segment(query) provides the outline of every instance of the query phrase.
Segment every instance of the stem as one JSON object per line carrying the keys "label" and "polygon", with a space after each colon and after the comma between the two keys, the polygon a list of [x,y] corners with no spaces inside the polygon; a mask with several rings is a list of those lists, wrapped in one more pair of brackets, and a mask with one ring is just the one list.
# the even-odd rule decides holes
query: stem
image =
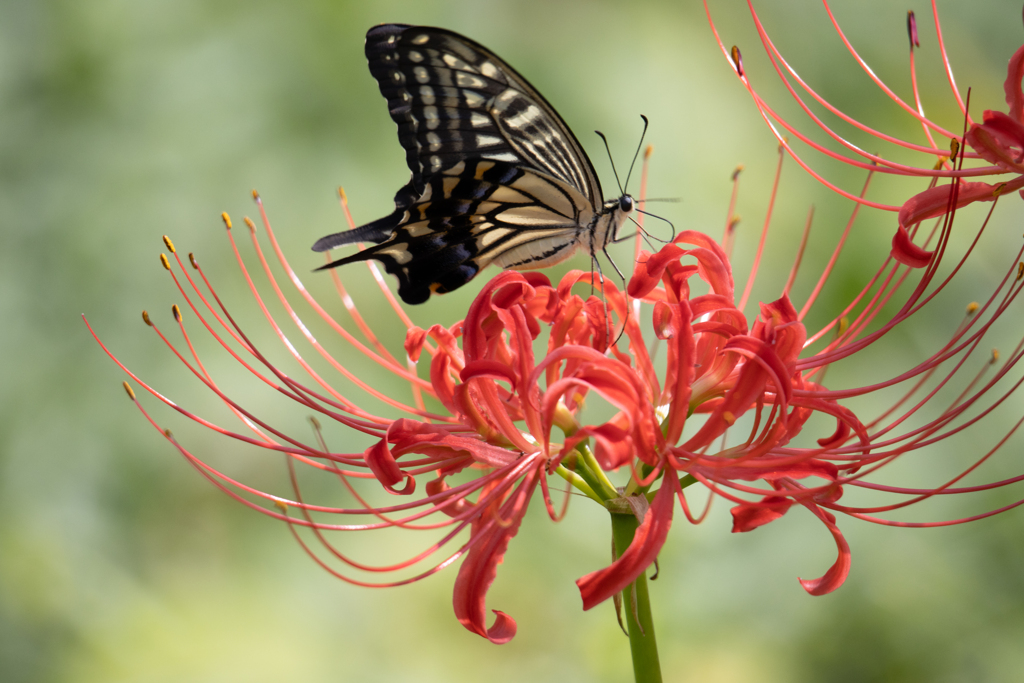
{"label": "stem", "polygon": [[[636,683],[661,683],[662,679],[650,603],[646,574],[644,571],[623,592],[623,603],[625,607],[627,628],[629,636],[635,679]],[[617,556],[621,556],[631,543],[639,522],[633,514],[611,514],[613,538]]]}

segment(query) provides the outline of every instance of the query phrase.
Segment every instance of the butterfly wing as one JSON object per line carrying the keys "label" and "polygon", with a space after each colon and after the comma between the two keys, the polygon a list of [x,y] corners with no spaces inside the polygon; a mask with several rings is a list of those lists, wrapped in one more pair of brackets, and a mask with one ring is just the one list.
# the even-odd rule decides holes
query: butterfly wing
{"label": "butterfly wing", "polygon": [[595,216],[591,203],[572,186],[553,177],[505,162],[478,160],[459,163],[443,172],[428,177],[423,194],[404,211],[398,224],[389,236],[374,246],[324,266],[328,268],[370,259],[378,261],[399,280],[398,294],[408,304],[423,303],[434,292],[442,293],[454,290],[472,279],[478,271],[493,262],[502,267],[537,268],[553,264],[569,257],[580,244],[580,225],[589,225]]}
{"label": "butterfly wing", "polygon": [[[390,24],[373,27],[367,34],[365,50],[371,72],[386,99],[413,177],[395,195],[395,212],[362,227],[322,237],[313,247],[316,252],[361,241],[380,245],[330,264],[335,266],[372,257],[380,261],[400,279],[400,294],[407,303],[425,301],[431,291],[449,291],[466,282],[492,260],[505,267],[553,263],[545,254],[556,247],[564,259],[579,245],[578,234],[591,223],[565,223],[570,214],[593,213],[602,203],[601,188],[594,169],[572,132],[550,105],[522,76],[482,45],[444,29]],[[512,192],[494,192],[495,183],[472,177],[481,160],[495,165],[491,169],[521,169],[529,178],[544,178],[531,204],[512,202],[514,211],[496,223],[490,215],[468,213],[470,194],[491,192],[491,204]],[[570,193],[568,204],[554,209],[543,201],[557,202]],[[553,221],[527,220],[530,213]],[[449,194],[457,180],[459,196]],[[481,229],[481,223],[502,228]],[[442,283],[439,272],[449,273]]]}

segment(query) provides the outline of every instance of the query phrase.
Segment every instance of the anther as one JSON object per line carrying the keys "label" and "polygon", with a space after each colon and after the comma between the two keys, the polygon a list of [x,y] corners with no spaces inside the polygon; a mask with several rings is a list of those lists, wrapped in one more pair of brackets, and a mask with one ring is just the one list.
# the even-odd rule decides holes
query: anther
{"label": "anther", "polygon": [[176,251],[172,241],[166,234],[162,238],[164,243],[168,249],[172,253],[176,253]]}
{"label": "anther", "polygon": [[843,336],[849,328],[849,319],[846,315],[840,318],[838,329],[837,332],[837,336]]}
{"label": "anther", "polygon": [[907,27],[911,50],[915,47],[920,47],[917,30],[915,15],[913,11],[908,11],[907,16]]}
{"label": "anther", "polygon": [[736,416],[732,412],[728,411],[723,411],[722,418],[727,424],[732,425],[736,422]]}
{"label": "anther", "polygon": [[256,233],[256,226],[254,222],[247,216],[243,218],[246,225],[247,225],[252,233]]}
{"label": "anther", "polygon": [[165,254],[161,253],[160,258],[161,263],[166,270],[170,271],[171,267],[168,259]]}
{"label": "anther", "polygon": [[966,314],[969,316],[973,315],[981,306],[976,302],[972,302],[968,304],[966,310]]}
{"label": "anther", "polygon": [[738,46],[734,45],[731,49],[731,55],[734,66],[739,76],[743,77],[744,75],[743,67],[742,62],[742,57]]}
{"label": "anther", "polygon": [[337,189],[338,195],[342,202],[347,203],[347,195],[343,187],[339,186]]}
{"label": "anther", "polygon": [[262,202],[261,201],[261,198],[257,190],[253,189],[252,192],[252,196],[254,200],[258,203]]}
{"label": "anther", "polygon": [[960,148],[960,143],[958,139],[952,138],[950,142],[950,150],[951,152],[950,157],[950,161],[955,161],[959,152]]}
{"label": "anther", "polygon": [[172,307],[172,313],[174,317],[176,322],[181,322],[182,318],[180,309],[176,303]]}
{"label": "anther", "polygon": [[146,325],[152,327],[153,325],[149,316],[148,312],[146,310],[142,310],[142,317]]}
{"label": "anther", "polygon": [[999,353],[998,349],[993,348],[991,354],[990,364],[994,364],[998,362],[999,358]]}
{"label": "anther", "polygon": [[1018,262],[1017,276],[1016,280],[1019,281],[1024,277],[1024,262]]}
{"label": "anther", "polygon": [[221,217],[227,229],[230,230],[232,229],[232,223],[230,217],[226,212],[222,212]]}
{"label": "anther", "polygon": [[276,507],[284,513],[288,513],[288,504],[281,500],[275,500],[274,503]]}
{"label": "anther", "polygon": [[644,159],[646,160],[650,158],[653,153],[653,145],[649,144],[646,148],[644,154]]}
{"label": "anther", "polygon": [[173,435],[170,429],[166,427],[163,431],[163,435],[168,439],[173,440]]}
{"label": "anther", "polygon": [[131,400],[135,401],[136,399],[135,393],[130,385],[127,381],[123,381],[123,387]]}
{"label": "anther", "polygon": [[314,429],[319,430],[321,429],[321,425],[318,419],[314,416],[309,416],[309,420]]}
{"label": "anther", "polygon": [[197,270],[200,269],[196,258],[194,254],[190,252],[188,255],[189,260],[193,268]]}
{"label": "anther", "polygon": [[744,165],[738,165],[731,175],[731,180],[735,182],[740,174],[744,169]]}

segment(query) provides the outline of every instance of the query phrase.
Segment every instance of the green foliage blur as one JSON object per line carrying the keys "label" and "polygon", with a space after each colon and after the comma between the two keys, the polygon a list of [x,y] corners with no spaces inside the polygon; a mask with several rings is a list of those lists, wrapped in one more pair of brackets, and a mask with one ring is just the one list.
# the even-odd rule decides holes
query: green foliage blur
{"label": "green foliage blur", "polygon": [[[344,185],[357,224],[383,216],[408,172],[391,122],[361,53],[366,28],[384,21],[443,26],[470,35],[509,61],[546,95],[585,144],[611,196],[614,176],[593,129],[606,133],[621,172],[635,148],[643,113],[652,121],[647,141],[654,145],[649,195],[682,200],[650,207],[682,227],[722,235],[734,167],[744,164],[735,270],[741,285],[752,258],[777,158],[775,141],[714,43],[700,2],[411,1],[4,0],[0,10],[0,681],[15,683],[370,681],[621,681],[630,678],[628,647],[609,604],[584,614],[573,580],[608,563],[609,533],[603,511],[576,499],[565,521],[554,525],[537,505],[511,546],[488,601],[518,619],[519,636],[501,648],[465,631],[453,618],[450,599],[455,567],[411,586],[386,591],[357,588],[333,579],[304,555],[284,526],[246,509],[211,487],[139,415],[120,389],[123,376],[86,333],[82,312],[130,367],[174,401],[227,424],[228,417],[139,319],[144,308],[171,333],[170,304],[183,302],[157,260],[166,233],[182,252],[194,252],[259,345],[280,348],[239,276],[218,214],[231,213],[243,251],[251,253],[240,217],[255,214],[249,190],[259,188],[285,253],[308,285],[344,319],[309,247],[317,237],[345,228],[335,191]],[[818,599],[806,595],[795,578],[821,575],[834,558],[834,544],[820,524],[798,510],[754,533],[732,536],[727,506],[720,501],[701,527],[678,516],[651,589],[666,680],[715,682],[1012,681],[1024,672],[1024,511],[947,529],[894,529],[840,519],[853,550],[853,573],[840,591]],[[919,129],[879,94],[842,49],[820,3],[760,3],[773,37],[808,81],[856,117],[921,142]],[[874,1],[835,4],[843,28],[879,74],[909,98],[905,11],[917,10],[923,43],[918,55],[926,111],[949,128],[961,127],[940,69],[928,6]],[[1001,108],[1006,60],[1023,40],[1019,2],[990,0],[980,3],[939,2],[959,86],[974,86],[972,112]],[[851,210],[786,160],[767,259],[753,297],[777,297],[810,204],[817,206],[815,229],[795,296],[806,296]],[[887,251],[893,216],[867,211],[819,306],[823,317],[844,305]],[[961,297],[919,319],[871,369],[881,376],[929,352],[929,324],[955,325],[965,304],[993,289],[983,266],[963,275]],[[281,459],[237,460],[226,440],[193,428],[145,395],[144,403],[194,449],[246,480],[286,489]],[[744,2],[711,0],[726,44],[740,44],[748,71],[789,112],[758,46]],[[971,459],[971,439],[921,455],[897,473],[909,485]],[[411,533],[353,537],[352,548],[397,559],[418,553],[427,542]],[[910,521],[966,516],[1014,500],[1012,491],[902,514]],[[480,285],[474,284],[410,312],[422,326],[456,320]],[[254,410],[307,438],[302,416],[257,391],[245,395]],[[1021,199],[1008,197],[994,224],[1017,249]],[[366,316],[392,348],[401,349],[401,329],[372,303]],[[1021,473],[1020,447],[1004,451],[982,480]],[[894,204],[924,186],[876,179],[877,198]],[[1018,399],[980,430],[986,438],[1001,431],[1022,405]],[[858,191],[863,174],[824,164],[843,186]],[[214,376],[230,377],[231,360],[205,349]],[[328,332],[319,338],[343,359],[358,363]],[[370,281],[353,274],[356,299]]]}

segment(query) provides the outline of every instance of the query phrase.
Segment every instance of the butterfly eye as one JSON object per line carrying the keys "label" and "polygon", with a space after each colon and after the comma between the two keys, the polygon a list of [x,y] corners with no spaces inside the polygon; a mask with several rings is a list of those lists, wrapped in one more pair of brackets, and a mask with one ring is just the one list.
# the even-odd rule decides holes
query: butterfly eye
{"label": "butterfly eye", "polygon": [[632,212],[634,208],[634,201],[632,197],[628,195],[623,195],[619,200],[620,210],[626,213]]}

